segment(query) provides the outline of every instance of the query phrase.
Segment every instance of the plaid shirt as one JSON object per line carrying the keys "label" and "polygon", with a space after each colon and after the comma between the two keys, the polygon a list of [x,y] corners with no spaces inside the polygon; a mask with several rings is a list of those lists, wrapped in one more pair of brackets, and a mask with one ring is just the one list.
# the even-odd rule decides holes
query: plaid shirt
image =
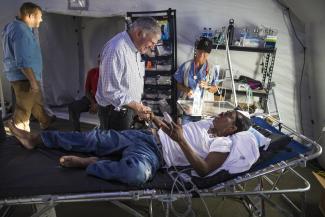
{"label": "plaid shirt", "polygon": [[99,80],[96,95],[96,99],[99,105],[103,106],[112,105],[118,110],[124,105],[128,104],[133,101],[140,103],[143,91],[145,63],[141,61],[141,56],[136,48],[127,32],[125,31],[118,34],[106,43],[101,55]]}

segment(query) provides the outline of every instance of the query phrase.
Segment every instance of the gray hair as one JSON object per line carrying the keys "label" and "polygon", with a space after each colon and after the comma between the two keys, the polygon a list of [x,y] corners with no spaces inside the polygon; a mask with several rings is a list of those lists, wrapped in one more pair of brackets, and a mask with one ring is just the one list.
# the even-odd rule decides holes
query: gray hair
{"label": "gray hair", "polygon": [[131,24],[130,29],[132,31],[139,28],[140,29],[142,30],[144,34],[151,33],[157,35],[161,35],[161,28],[157,20],[151,17],[139,17]]}

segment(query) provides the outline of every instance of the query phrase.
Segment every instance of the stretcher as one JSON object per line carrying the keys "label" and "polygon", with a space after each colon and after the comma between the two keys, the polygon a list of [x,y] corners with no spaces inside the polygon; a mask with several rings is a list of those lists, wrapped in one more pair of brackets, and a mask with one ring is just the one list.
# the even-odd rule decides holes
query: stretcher
{"label": "stretcher", "polygon": [[[61,168],[57,160],[68,152],[41,147],[31,151],[23,148],[15,138],[9,137],[6,142],[0,145],[0,171],[1,175],[0,184],[0,214],[5,217],[10,207],[25,204],[32,204],[41,207],[32,216],[45,216],[46,212],[53,211],[51,216],[55,216],[54,207],[61,203],[76,202],[109,201],[135,216],[143,216],[140,212],[126,205],[123,201],[130,200],[136,201],[141,200],[149,200],[148,207],[148,216],[154,216],[152,201],[157,200],[165,204],[165,215],[169,216],[173,209],[173,203],[181,198],[189,199],[197,197],[205,198],[210,197],[231,197],[240,198],[250,215],[265,216],[265,203],[268,203],[287,216],[294,216],[286,207],[281,207],[272,201],[272,195],[281,195],[294,209],[301,216],[305,216],[305,194],[310,188],[310,183],[295,170],[296,166],[306,167],[306,162],[319,156],[322,150],[321,146],[314,141],[294,131],[281,122],[272,119],[272,126],[265,119],[271,120],[270,116],[262,115],[252,118],[255,128],[271,139],[271,143],[266,152],[260,147],[260,159],[253,165],[249,171],[239,174],[230,174],[225,171],[221,171],[211,177],[203,178],[191,176],[190,168],[179,168],[161,169],[152,180],[140,187],[128,186],[117,182],[104,180],[86,175],[85,171],[81,169]],[[278,185],[281,179],[291,173],[302,186],[298,188],[282,188]],[[301,193],[301,207],[290,200],[290,193]],[[255,183],[254,188],[248,187],[247,183]]]}

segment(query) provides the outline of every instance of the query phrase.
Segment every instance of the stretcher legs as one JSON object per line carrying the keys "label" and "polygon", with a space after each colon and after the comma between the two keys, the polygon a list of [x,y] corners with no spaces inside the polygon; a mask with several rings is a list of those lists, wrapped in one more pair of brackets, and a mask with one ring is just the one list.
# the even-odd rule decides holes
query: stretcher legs
{"label": "stretcher legs", "polygon": [[55,206],[58,204],[52,203],[48,204],[35,204],[35,205],[37,212],[32,215],[31,217],[56,217],[56,215]]}

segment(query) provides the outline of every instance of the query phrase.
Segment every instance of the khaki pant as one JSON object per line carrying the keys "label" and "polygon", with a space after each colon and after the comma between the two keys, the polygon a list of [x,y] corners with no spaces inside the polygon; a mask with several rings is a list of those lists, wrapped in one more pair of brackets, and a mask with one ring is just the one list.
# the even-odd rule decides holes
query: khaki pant
{"label": "khaki pant", "polygon": [[39,121],[40,125],[43,129],[48,127],[50,123],[50,118],[45,111],[43,105],[42,93],[40,91],[36,93],[30,91],[30,85],[29,81],[26,80],[22,81],[12,81],[11,84],[14,90],[16,101],[15,109],[13,117],[14,122],[17,128],[30,132],[29,121],[31,114]]}

